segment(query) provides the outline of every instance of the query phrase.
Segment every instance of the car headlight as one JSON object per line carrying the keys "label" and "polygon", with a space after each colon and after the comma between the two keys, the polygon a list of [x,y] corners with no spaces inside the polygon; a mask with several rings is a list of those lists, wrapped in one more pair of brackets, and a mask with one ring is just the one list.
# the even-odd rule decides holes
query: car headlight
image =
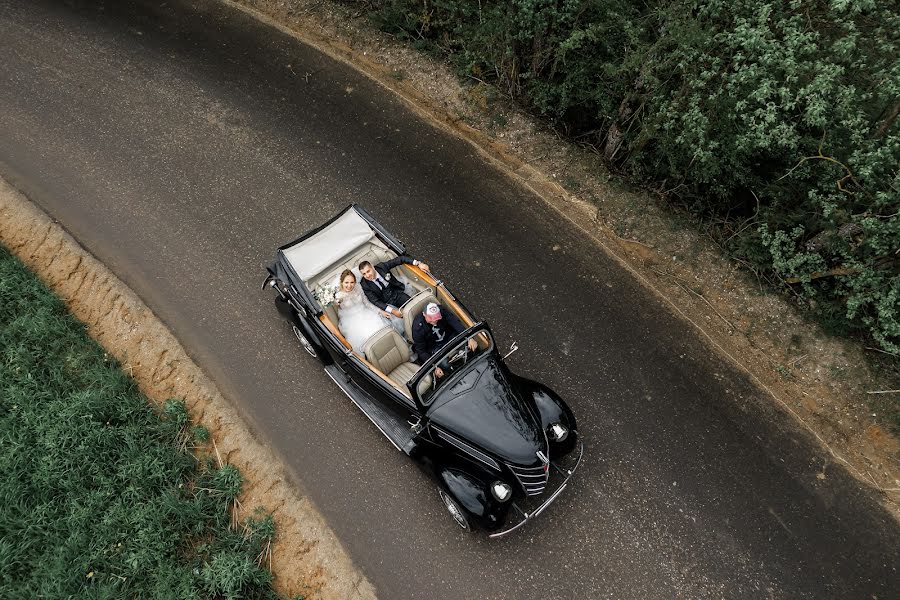
{"label": "car headlight", "polygon": [[558,443],[564,441],[567,437],[569,433],[568,428],[563,425],[559,423],[554,423],[550,425],[548,431],[548,435],[553,441]]}
{"label": "car headlight", "polygon": [[503,502],[509,499],[512,494],[512,490],[510,486],[500,481],[495,481],[491,486],[491,493],[498,501]]}

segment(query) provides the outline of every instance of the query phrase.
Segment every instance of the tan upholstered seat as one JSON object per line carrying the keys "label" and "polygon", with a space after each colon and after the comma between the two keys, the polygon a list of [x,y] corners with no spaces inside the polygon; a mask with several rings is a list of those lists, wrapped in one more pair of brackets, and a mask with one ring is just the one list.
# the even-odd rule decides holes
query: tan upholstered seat
{"label": "tan upholstered seat", "polygon": [[405,385],[417,371],[419,367],[409,361],[410,355],[408,346],[401,336],[392,328],[388,327],[375,334],[366,342],[364,350],[367,360],[388,377],[401,389],[405,389]]}
{"label": "tan upholstered seat", "polygon": [[425,306],[430,302],[438,302],[431,288],[427,288],[412,297],[406,302],[402,308],[405,334],[407,339],[412,341],[412,329],[416,316],[424,311]]}
{"label": "tan upholstered seat", "polygon": [[325,313],[335,326],[339,326],[339,322],[338,313],[334,304],[329,304],[323,308],[324,313]]}

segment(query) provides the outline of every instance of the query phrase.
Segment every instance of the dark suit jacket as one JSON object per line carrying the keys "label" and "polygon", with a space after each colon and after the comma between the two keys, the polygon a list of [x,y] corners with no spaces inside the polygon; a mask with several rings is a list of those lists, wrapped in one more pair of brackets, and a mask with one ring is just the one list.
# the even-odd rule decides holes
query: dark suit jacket
{"label": "dark suit jacket", "polygon": [[416,361],[419,365],[424,363],[454,337],[464,331],[466,327],[451,310],[441,307],[442,318],[438,323],[438,327],[444,338],[439,340],[432,325],[425,320],[424,314],[418,314],[415,318],[412,328],[413,346],[413,352],[417,354]]}
{"label": "dark suit jacket", "polygon": [[369,301],[381,310],[386,310],[387,305],[392,305],[398,308],[410,298],[405,292],[405,284],[391,274],[390,270],[401,264],[412,264],[414,260],[407,256],[398,256],[396,258],[373,265],[377,273],[387,282],[388,286],[383,290],[374,282],[362,278],[361,283],[362,288]]}

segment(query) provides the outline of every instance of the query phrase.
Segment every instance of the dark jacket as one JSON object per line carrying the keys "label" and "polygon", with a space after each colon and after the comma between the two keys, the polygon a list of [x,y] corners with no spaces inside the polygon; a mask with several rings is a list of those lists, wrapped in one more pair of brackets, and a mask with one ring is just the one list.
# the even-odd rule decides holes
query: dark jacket
{"label": "dark jacket", "polygon": [[422,313],[418,314],[415,318],[412,326],[413,352],[417,354],[416,362],[421,365],[437,352],[452,339],[464,331],[466,327],[453,312],[443,307],[441,309],[442,319],[434,324],[428,323]]}
{"label": "dark jacket", "polygon": [[374,269],[388,284],[383,291],[376,282],[362,278],[361,283],[362,288],[369,301],[381,310],[386,310],[387,304],[398,308],[411,298],[405,292],[405,284],[391,274],[390,270],[402,264],[412,264],[414,260],[407,256],[398,256],[396,258],[373,265]]}

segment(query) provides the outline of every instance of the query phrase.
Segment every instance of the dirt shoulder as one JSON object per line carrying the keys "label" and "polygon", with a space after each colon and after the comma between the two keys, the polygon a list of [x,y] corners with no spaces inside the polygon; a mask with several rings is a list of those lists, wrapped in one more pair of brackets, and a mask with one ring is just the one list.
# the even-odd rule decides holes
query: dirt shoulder
{"label": "dirt shoulder", "polygon": [[86,325],[89,335],[118,360],[148,398],[159,404],[172,397],[184,399],[194,421],[207,426],[221,459],[239,468],[246,482],[239,500],[247,515],[234,515],[240,521],[258,506],[274,513],[277,530],[270,567],[276,575],[274,587],[281,595],[330,600],[362,600],[376,598],[374,589],[353,564],[345,550],[308,498],[301,496],[278,457],[255,438],[233,408],[163,324],[129,288],[43,212],[0,178],[0,240],[66,302],[71,312]]}
{"label": "dirt shoulder", "polygon": [[[886,426],[896,394],[877,395],[882,409],[872,407],[873,392],[898,389],[897,382],[872,368],[871,349],[830,336],[806,321],[798,308],[781,297],[767,293],[763,285],[729,259],[685,217],[665,208],[650,194],[623,189],[592,152],[566,142],[499,98],[493,89],[477,81],[463,82],[444,64],[431,59],[373,28],[362,12],[324,0],[222,0],[248,12],[338,60],[343,61],[396,94],[419,116],[470,143],[484,158],[509,175],[512,180],[539,195],[671,307],[675,314],[691,323],[716,351],[749,376],[771,400],[818,440],[833,463],[843,465],[878,496],[884,506],[900,519],[900,444]],[[295,73],[298,78],[316,77],[314,73]],[[819,476],[827,477],[827,463]]]}

